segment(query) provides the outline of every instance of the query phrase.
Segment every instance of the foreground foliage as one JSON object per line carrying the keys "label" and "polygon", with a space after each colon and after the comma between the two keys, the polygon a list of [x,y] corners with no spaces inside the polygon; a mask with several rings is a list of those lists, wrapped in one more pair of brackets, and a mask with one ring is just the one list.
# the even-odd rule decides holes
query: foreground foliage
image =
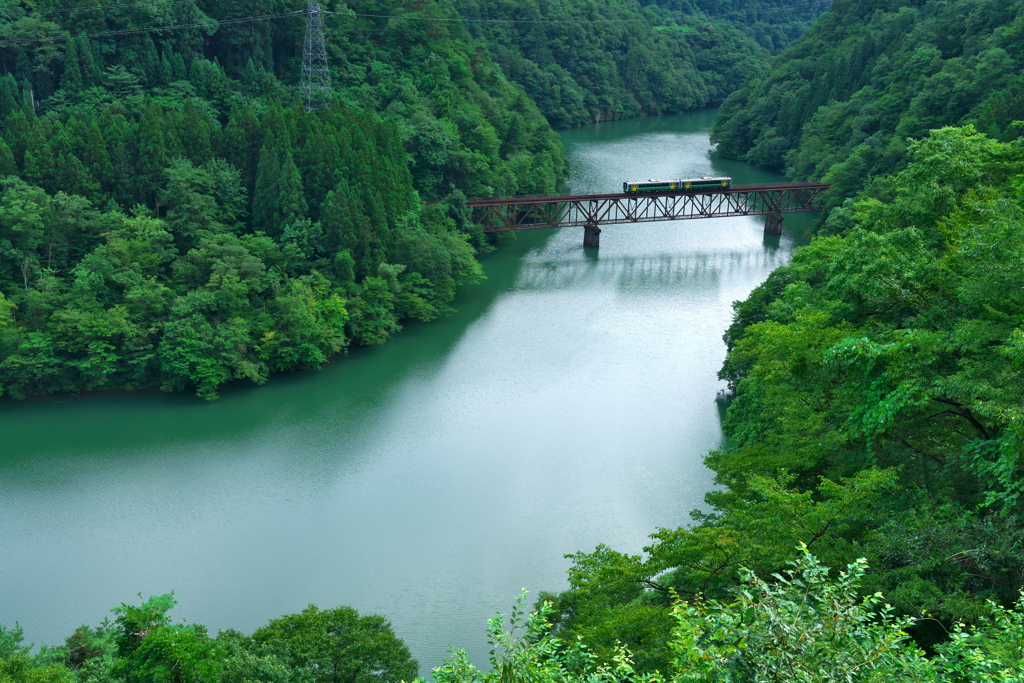
{"label": "foreground foliage", "polygon": [[140,605],[123,605],[114,609],[115,621],[106,620],[97,627],[81,626],[59,647],[44,647],[34,655],[23,643],[20,629],[0,629],[0,683],[243,683],[249,681],[271,683],[394,683],[415,678],[419,666],[385,619],[377,615],[362,616],[347,606],[324,611],[312,605],[302,612],[272,620],[249,637],[235,630],[223,631],[213,638],[202,625],[172,623],[168,613],[176,603],[172,593],[149,598]]}
{"label": "foreground foliage", "polygon": [[[488,634],[492,649],[488,670],[477,670],[463,650],[454,650],[444,664],[431,673],[434,683],[496,683],[509,681],[619,683],[791,683],[812,682],[861,683],[888,681],[1016,683],[1024,679],[1024,595],[1013,610],[989,603],[976,625],[953,624],[949,640],[930,658],[915,646],[906,630],[915,620],[897,616],[879,593],[858,597],[869,567],[859,558],[835,576],[804,547],[795,563],[768,579],[742,568],[738,587],[722,600],[698,596],[675,601],[668,613],[671,627],[661,644],[670,658],[658,671],[639,672],[626,648],[619,644],[610,660],[604,662],[582,639],[562,640],[552,631],[550,603],[542,603],[536,613],[524,612],[525,592],[507,620],[500,614],[489,622]],[[167,614],[176,602],[171,593],[114,609],[116,619],[94,628],[82,626],[60,646],[33,653],[21,644],[21,630],[0,628],[0,683],[37,683],[394,683],[415,678],[418,666],[382,616],[361,616],[347,606],[325,611],[312,606],[300,613],[276,618],[249,637],[229,629],[212,638],[201,625],[173,624]]]}
{"label": "foreground foliage", "polygon": [[469,662],[464,651],[457,652],[433,674],[436,683],[494,683],[510,681],[598,681],[630,683],[776,683],[918,681],[958,681],[1015,683],[1024,680],[1024,595],[1012,611],[989,603],[984,617],[974,629],[956,623],[948,640],[931,659],[915,646],[906,631],[914,619],[898,617],[879,593],[860,598],[858,590],[868,569],[865,559],[855,561],[833,580],[828,569],[804,548],[801,557],[787,570],[765,580],[749,570],[741,571],[741,585],[730,598],[721,600],[694,598],[675,602],[670,613],[671,628],[661,645],[670,656],[663,669],[639,672],[628,651],[620,645],[606,663],[587,648],[586,639],[565,641],[553,635],[549,621],[550,605],[542,602],[537,612],[527,617],[515,610],[507,627],[500,615],[489,623],[493,649],[488,671],[480,671]]}

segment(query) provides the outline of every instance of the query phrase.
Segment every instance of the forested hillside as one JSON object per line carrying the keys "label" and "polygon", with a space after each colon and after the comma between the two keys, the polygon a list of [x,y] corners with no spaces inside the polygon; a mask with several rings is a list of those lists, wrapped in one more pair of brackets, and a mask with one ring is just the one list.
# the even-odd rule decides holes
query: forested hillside
{"label": "forested hillside", "polygon": [[969,2],[837,0],[812,28],[778,57],[765,78],[750,80],[730,96],[721,109],[713,134],[720,154],[784,172],[793,179],[823,179],[836,184],[829,196],[834,204],[859,192],[872,177],[898,171],[904,163],[909,138],[922,138],[930,128],[970,123],[998,140],[1011,140],[1021,133],[1010,124],[1024,117],[1024,4],[1018,0],[973,0]]}
{"label": "forested hillside", "polygon": [[[721,644],[753,642],[743,629],[757,614],[723,604],[703,613],[703,600],[752,601],[752,591],[738,593],[738,575],[748,570],[763,577],[784,571],[797,544],[803,544],[833,570],[866,557],[860,595],[881,594],[921,647],[942,653],[958,623],[986,623],[991,603],[1010,608],[1024,587],[1024,272],[1024,110],[1020,74],[1024,61],[1024,7],[1019,2],[893,3],[841,0],[776,60],[767,79],[751,79],[723,105],[714,133],[721,153],[782,170],[797,178],[822,178],[835,182],[826,230],[736,307],[735,321],[724,337],[730,351],[720,377],[728,382],[731,400],[724,425],[729,447],[706,458],[721,488],[706,496],[712,512],[696,515],[693,526],[658,530],[642,555],[628,555],[605,546],[573,556],[569,590],[553,596],[555,632],[569,641],[581,636],[603,662],[614,662],[620,642],[628,648],[638,671],[668,670],[694,645],[708,662]],[[673,640],[683,627],[669,612],[678,599],[718,625],[689,640]],[[942,668],[949,680],[1019,680],[1021,651],[1010,646],[1011,657],[985,675]],[[764,662],[786,661],[789,634],[803,632],[794,623],[775,631],[784,641]],[[801,607],[775,601],[765,608],[773,619]],[[846,673],[838,654],[826,670]],[[733,663],[754,661],[735,649]]]}
{"label": "forested hillside", "polygon": [[470,31],[486,40],[497,61],[509,78],[522,86],[556,129],[598,121],[685,111],[719,104],[744,81],[763,72],[769,57],[797,37],[828,6],[828,0],[795,3],[778,0],[759,2],[740,0],[726,3],[683,0],[614,0],[600,4],[572,2],[454,0],[455,8],[470,21]]}
{"label": "forested hillside", "polygon": [[[431,23],[421,19],[447,11],[427,1],[410,10],[398,2],[348,5],[326,22],[339,95],[335,106],[307,114],[296,98],[305,17],[279,2],[228,3],[169,0],[100,6],[93,2],[4,3],[0,12],[0,44],[5,72],[0,83],[0,391],[12,395],[158,385],[214,397],[219,386],[235,378],[263,382],[270,372],[318,366],[350,344],[377,344],[398,330],[401,318],[430,319],[445,311],[458,283],[480,277],[474,251],[485,246],[459,206],[463,196],[553,192],[566,173],[560,143],[531,101],[493,66],[485,49],[473,47],[460,22]],[[399,14],[393,19],[359,18],[353,11]],[[422,200],[445,200],[424,208]]]}
{"label": "forested hillside", "polygon": [[851,223],[842,235],[816,239],[737,307],[737,320],[726,336],[730,351],[723,375],[735,392],[725,425],[731,447],[706,459],[723,488],[706,496],[714,512],[697,517],[695,526],[659,530],[642,556],[627,555],[607,547],[573,556],[569,590],[552,598],[559,633],[570,640],[579,636],[609,662],[620,642],[629,648],[640,671],[664,670],[672,660],[670,605],[676,600],[732,599],[742,567],[767,577],[784,569],[798,543],[805,543],[826,566],[839,567],[865,557],[873,570],[864,577],[864,593],[881,592],[898,613],[921,619],[910,631],[924,646],[943,640],[956,621],[975,622],[986,614],[988,600],[1010,607],[1024,586],[1024,298],[1024,146],[993,140],[969,128],[944,128],[910,145],[907,169],[883,180],[892,190],[890,200],[865,199],[853,206]]}

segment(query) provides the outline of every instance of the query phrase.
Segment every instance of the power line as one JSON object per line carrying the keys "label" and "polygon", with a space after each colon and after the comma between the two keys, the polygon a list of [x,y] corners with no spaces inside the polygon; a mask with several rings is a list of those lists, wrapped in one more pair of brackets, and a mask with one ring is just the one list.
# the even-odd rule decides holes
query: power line
{"label": "power line", "polygon": [[0,46],[44,42],[64,41],[74,37],[102,37],[137,34],[150,32],[191,28],[206,28],[212,26],[219,27],[225,25],[263,21],[302,15],[304,11],[295,11],[286,13],[264,15],[221,20],[213,19],[203,22],[165,25],[153,27],[105,31],[79,34],[72,36],[70,34],[21,39],[0,40]]}
{"label": "power line", "polygon": [[105,9],[116,8],[129,9],[133,7],[152,6],[193,2],[194,0],[130,0],[127,2],[115,3],[103,5],[41,9],[33,10],[37,14],[60,14],[78,12],[86,12]]}
{"label": "power line", "polygon": [[569,19],[561,20],[557,19],[541,20],[491,19],[478,19],[458,17],[432,17],[403,14],[373,14],[349,12],[334,12],[324,11],[325,14],[346,17],[371,18],[387,19],[398,18],[411,20],[459,23],[573,23],[581,24],[608,23],[648,22],[645,18],[625,19],[599,19],[583,20]]}
{"label": "power line", "polygon": [[[614,19],[496,19],[453,17],[429,17],[406,14],[376,14],[349,12],[332,12],[324,10],[325,14],[340,16],[387,19],[398,18],[411,20],[449,22],[454,23],[492,23],[515,24],[583,24],[648,22],[648,18]],[[777,6],[770,8],[754,8],[718,14],[696,14],[687,16],[695,20],[707,18],[713,19],[731,16],[745,16],[751,14],[760,14],[815,7],[830,3],[820,0],[787,6]]]}
{"label": "power line", "polygon": [[[464,22],[529,23],[600,23],[638,21],[647,21],[643,18],[629,19],[513,19],[481,19],[463,18],[417,17],[406,14],[372,14],[347,12],[339,13],[322,10],[324,14],[373,18],[400,18],[441,21]],[[194,0],[127,0],[123,2],[101,5],[43,9],[33,10],[38,14],[52,14],[82,12],[114,8],[124,8],[178,4],[196,1]],[[704,13],[703,16],[711,18],[769,13],[814,7],[829,4],[828,0],[821,0],[791,5],[778,5],[771,7],[761,7],[714,14]],[[696,18],[702,15],[690,15]]]}
{"label": "power line", "polygon": [[[346,12],[342,13],[320,10],[321,14],[345,17],[388,19],[401,19],[436,22],[469,23],[536,24],[587,24],[648,22],[647,18],[623,19],[493,19],[453,17],[428,17],[405,14],[377,14]],[[219,20],[211,18],[207,21],[131,29],[114,30],[77,34],[76,37],[107,37],[194,28],[202,28],[260,21],[265,21],[307,14],[302,10],[290,12]],[[63,41],[71,38],[69,34],[40,37],[0,40],[0,46],[5,46],[43,42]],[[792,6],[751,10],[705,16],[712,19],[724,16],[787,10],[805,7],[820,6],[822,2],[810,2]],[[129,3],[117,3],[85,8],[64,8],[50,12],[90,11],[96,9],[124,7]],[[147,0],[135,4],[139,6],[187,2],[192,0]],[[694,19],[704,18],[694,15]]]}

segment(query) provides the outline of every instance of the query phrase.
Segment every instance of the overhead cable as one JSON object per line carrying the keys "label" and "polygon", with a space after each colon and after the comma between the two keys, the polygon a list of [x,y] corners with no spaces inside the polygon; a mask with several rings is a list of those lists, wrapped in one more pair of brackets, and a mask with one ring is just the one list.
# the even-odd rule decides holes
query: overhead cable
{"label": "overhead cable", "polygon": [[[649,22],[647,18],[619,19],[494,19],[451,17],[433,17],[410,14],[379,14],[348,12],[332,12],[323,10],[324,14],[343,17],[387,19],[403,19],[415,21],[466,23],[537,24],[603,24]],[[270,20],[305,15],[303,10],[282,13],[224,19],[211,18],[207,21],[164,25],[140,28],[113,30],[74,34],[78,37],[106,37],[195,28],[202,28]],[[0,39],[0,46],[63,41],[71,37],[67,32],[56,35],[15,39]],[[716,15],[707,15],[708,20],[733,14],[762,13],[784,9],[790,11],[794,8],[820,6],[821,2],[812,2],[794,6],[752,10]],[[99,9],[132,6],[128,3],[115,3],[101,6],[57,9],[48,11],[53,12],[89,11]],[[133,5],[140,6],[188,2],[193,0],[144,0]],[[694,16],[698,20],[706,17]]]}
{"label": "overhead cable", "polygon": [[41,42],[50,42],[67,40],[73,37],[103,37],[135,34],[191,28],[203,28],[276,19],[304,15],[304,11],[293,11],[293,12],[220,20],[212,19],[202,22],[166,25],[142,28],[104,31],[71,35],[66,33],[59,35],[32,38],[0,40],[0,46]]}

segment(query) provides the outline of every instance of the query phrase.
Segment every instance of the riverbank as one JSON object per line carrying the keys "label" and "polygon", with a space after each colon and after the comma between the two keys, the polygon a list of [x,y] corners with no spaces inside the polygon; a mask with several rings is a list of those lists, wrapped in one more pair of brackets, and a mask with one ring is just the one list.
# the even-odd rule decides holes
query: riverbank
{"label": "riverbank", "polygon": [[[731,320],[731,307],[782,262],[809,227],[810,218],[794,216],[781,241],[766,240],[759,220],[741,218],[608,228],[598,253],[583,251],[578,231],[524,233],[481,260],[489,280],[463,289],[449,318],[410,327],[383,346],[361,349],[317,372],[276,375],[261,389],[230,388],[213,404],[161,393],[8,401],[0,415],[0,440],[8,446],[0,460],[0,532],[13,540],[0,563],[0,573],[11,578],[0,600],[0,614],[20,621],[31,641],[56,643],[81,623],[98,623],[115,604],[175,589],[175,618],[246,631],[314,602],[325,608],[343,604],[388,616],[426,672],[444,658],[448,644],[467,647],[475,661],[485,660],[484,621],[511,604],[521,588],[557,590],[565,586],[566,553],[604,543],[637,552],[655,527],[683,524],[712,484],[701,458],[721,442],[716,375],[726,351],[720,337]],[[709,156],[708,130],[713,111],[679,116],[600,124],[561,134],[573,166],[573,191],[603,191],[628,176],[732,174],[739,182],[761,182],[776,177]]]}

